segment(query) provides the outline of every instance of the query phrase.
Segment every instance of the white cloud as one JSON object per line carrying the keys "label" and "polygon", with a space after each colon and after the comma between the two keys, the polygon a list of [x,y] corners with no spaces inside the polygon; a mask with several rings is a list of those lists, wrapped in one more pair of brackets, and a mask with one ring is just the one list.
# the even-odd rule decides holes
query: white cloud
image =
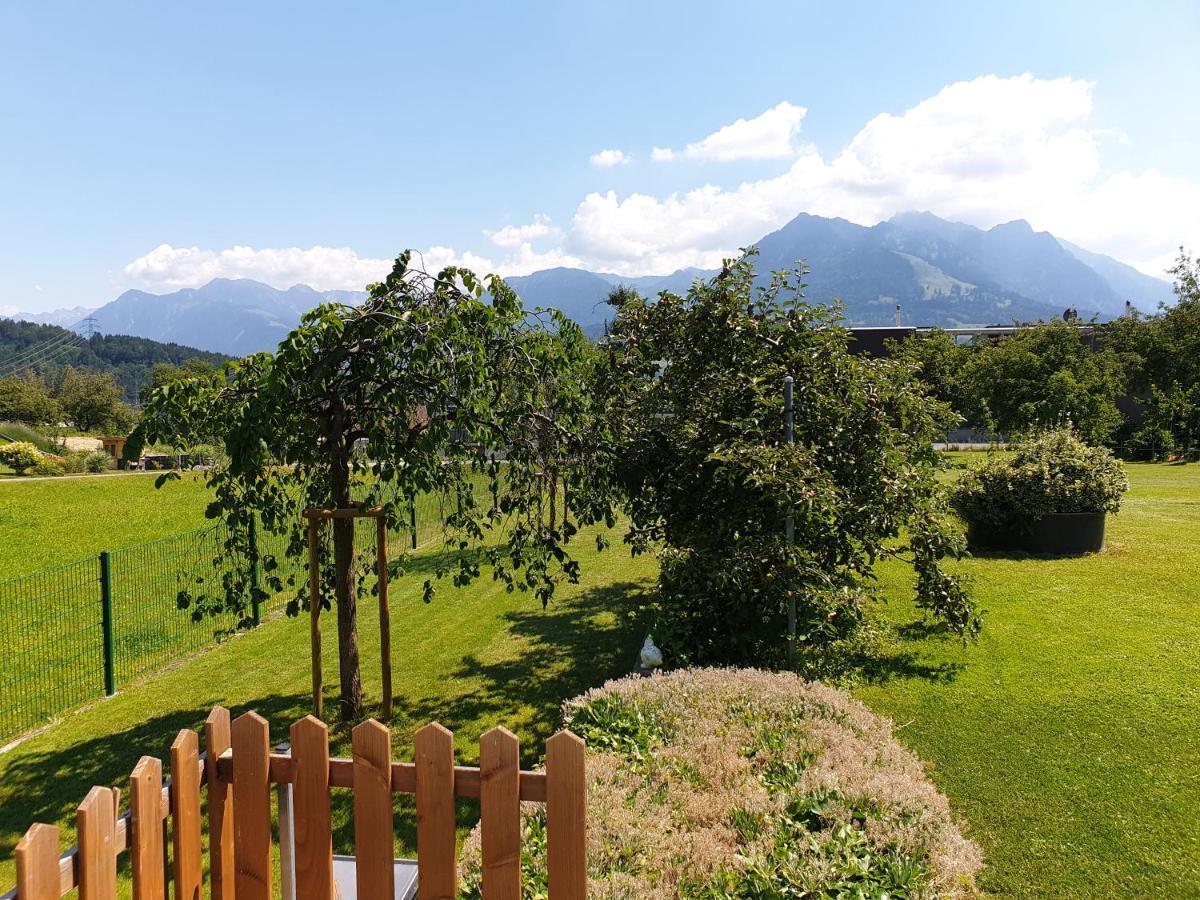
{"label": "white cloud", "polygon": [[593,166],[604,168],[608,168],[620,165],[626,165],[632,161],[632,157],[619,149],[604,149],[590,156],[590,161]]}
{"label": "white cloud", "polygon": [[740,118],[710,134],[698,142],[689,144],[680,152],[667,148],[654,147],[651,156],[654,161],[667,162],[683,158],[701,161],[729,162],[747,160],[753,161],[791,158],[801,151],[797,139],[807,109],[785,101],[751,119]]}
{"label": "white cloud", "polygon": [[22,311],[19,306],[12,305],[3,304],[5,305],[0,305],[0,317],[13,317]]}
{"label": "white cloud", "polygon": [[[785,173],[727,188],[709,184],[661,198],[635,193],[622,199],[612,192],[588,195],[577,207],[565,244],[570,251],[595,265],[624,274],[663,272],[685,265],[708,266],[783,224],[802,211],[871,225],[900,211],[919,209],[984,227],[1019,217],[1090,249],[1107,253],[1159,276],[1180,242],[1200,247],[1200,183],[1155,172],[1105,171],[1102,158],[1103,141],[1114,138],[1107,130],[1088,130],[1094,83],[1071,78],[1043,80],[1028,74],[1011,78],[989,76],[954,84],[900,114],[878,114],[839,152],[827,160],[811,145],[795,144],[793,132],[786,132],[795,157]],[[760,126],[765,116],[787,108],[798,126],[803,109],[782,103],[765,115],[729,125],[688,149],[718,160],[770,147],[782,150],[782,113],[770,129]],[[763,140],[757,144],[747,136],[757,133]]]}
{"label": "white cloud", "polygon": [[533,241],[550,237],[558,237],[560,232],[547,216],[536,214],[532,222],[524,225],[509,225],[497,230],[485,230],[484,234],[495,244],[504,248],[514,249]]}
{"label": "white cloud", "polygon": [[247,278],[263,282],[278,288],[287,288],[297,284],[306,284],[318,290],[341,289],[362,289],[364,285],[378,280],[391,270],[392,260],[364,258],[349,248],[312,247],[307,249],[295,248],[254,248],[242,245],[218,251],[196,248],[176,248],[168,244],[162,244],[126,265],[122,271],[125,283],[151,290],[171,290],[202,285],[215,278]]}

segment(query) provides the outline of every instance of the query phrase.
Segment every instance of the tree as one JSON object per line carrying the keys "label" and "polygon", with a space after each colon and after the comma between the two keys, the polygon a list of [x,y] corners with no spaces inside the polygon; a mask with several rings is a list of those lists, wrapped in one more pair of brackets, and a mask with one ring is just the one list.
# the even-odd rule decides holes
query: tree
{"label": "tree", "polygon": [[1119,357],[1107,348],[1094,349],[1077,328],[1059,320],[1024,328],[1004,337],[984,342],[976,348],[962,374],[964,390],[980,408],[992,430],[1002,434],[1020,435],[1069,425],[1091,444],[1106,443],[1123,421],[1115,401],[1124,391],[1126,376]]}
{"label": "tree", "polygon": [[35,426],[47,423],[57,422],[62,416],[62,408],[50,394],[43,382],[30,374],[21,377],[15,376],[0,379],[0,421],[13,421]]}
{"label": "tree", "polygon": [[[922,389],[912,364],[853,356],[837,310],[805,304],[796,282],[804,273],[777,273],[767,289],[755,289],[751,255],[727,263],[712,281],[694,284],[686,298],[663,292],[655,302],[623,296],[606,346],[608,363],[596,371],[592,394],[607,399],[606,434],[610,470],[633,520],[629,539],[636,552],[662,547],[660,586],[666,614],[655,630],[682,659],[713,662],[781,662],[789,597],[797,602],[799,638],[810,645],[828,644],[853,633],[862,620],[861,591],[879,557],[906,554],[918,572],[918,601],[965,636],[979,629],[979,617],[957,581],[940,570],[938,560],[963,548],[936,477],[938,457],[931,445],[943,428],[947,411]],[[782,385],[789,374],[795,381],[795,445],[784,445]],[[785,538],[785,518],[794,516],[795,542]],[[904,529],[910,529],[907,552],[894,546]]]}
{"label": "tree", "polygon": [[66,416],[79,429],[85,431],[99,430],[125,432],[132,428],[137,416],[122,399],[122,390],[111,373],[87,372],[68,366],[64,370],[58,383],[57,394]]}
{"label": "tree", "polygon": [[[926,333],[914,333],[901,340],[889,340],[887,344],[890,357],[912,364],[917,375],[933,397],[945,405],[962,421],[979,422],[980,410],[964,383],[963,375],[973,351],[970,346],[959,344],[953,336],[938,327]],[[956,426],[957,422],[947,422],[947,430]]]}
{"label": "tree", "polygon": [[[435,277],[410,269],[407,251],[384,282],[370,287],[368,299],[357,307],[328,303],[307,313],[274,354],[262,353],[228,365],[219,375],[168,382],[149,393],[144,417],[126,452],[134,454],[144,439],[183,447],[219,434],[229,460],[207,476],[216,497],[206,513],[229,526],[223,554],[238,561],[215,594],[183,592],[179,601],[196,615],[232,610],[244,618],[254,597],[246,575],[256,552],[248,537],[256,512],[265,531],[289,537],[288,555],[301,559],[305,546],[300,512],[306,508],[380,507],[390,528],[404,528],[410,498],[424,491],[443,495],[447,511],[445,549],[436,573],[463,585],[479,575],[483,563],[511,590],[531,590],[545,604],[560,578],[578,578],[578,567],[566,547],[579,522],[612,515],[601,492],[590,489],[589,449],[581,438],[588,405],[577,369],[586,360],[587,344],[579,328],[557,312],[533,317],[498,277],[487,280],[490,303],[484,301],[484,287],[470,271],[448,268]],[[322,552],[322,578],[332,591],[337,612],[341,716],[351,721],[363,712],[355,615],[364,583],[355,570],[352,520],[335,519],[331,554]],[[544,490],[548,464],[571,487],[569,508],[560,519],[550,515]],[[268,577],[257,599],[284,588],[276,558],[264,555],[261,564]],[[295,615],[308,601],[302,589],[288,610]],[[423,586],[426,602],[435,594],[434,578]],[[482,498],[475,493],[475,479],[488,482]]]}

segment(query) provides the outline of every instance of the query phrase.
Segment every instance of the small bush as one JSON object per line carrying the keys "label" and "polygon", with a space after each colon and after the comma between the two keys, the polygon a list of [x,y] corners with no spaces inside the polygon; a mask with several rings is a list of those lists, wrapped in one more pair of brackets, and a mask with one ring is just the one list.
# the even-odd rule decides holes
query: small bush
{"label": "small bush", "polygon": [[36,465],[43,455],[33,443],[25,441],[19,441],[0,444],[0,463],[9,466],[18,474],[22,474],[27,470]]}
{"label": "small bush", "polygon": [[94,474],[101,473],[113,469],[116,463],[108,453],[101,451],[95,451],[85,455],[85,466],[87,471]]}
{"label": "small bush", "polygon": [[59,460],[47,454],[37,461],[29,470],[30,475],[46,477],[60,476],[66,473],[63,465]]}
{"label": "small bush", "polygon": [[87,463],[88,451],[70,451],[63,454],[63,467],[66,473],[71,474],[81,474],[87,471]]}
{"label": "small bush", "polygon": [[955,487],[954,500],[956,508],[967,521],[1003,527],[1023,524],[1055,513],[1082,513],[1117,512],[1129,484],[1123,465],[1105,448],[1089,446],[1066,429],[1045,433],[1020,446],[1011,460],[996,456],[969,470]]}
{"label": "small bush", "polygon": [[[790,675],[751,670],[689,669],[652,677],[617,680],[565,704],[565,723],[587,741],[589,896],[601,898],[683,898],[721,900],[756,897],[973,897],[975,875],[982,864],[980,850],[955,827],[946,801],[924,775],[920,762],[892,738],[891,724],[840,691]],[[545,897],[545,808],[529,804],[523,814],[522,874],[524,898]],[[462,896],[480,897],[480,833],[477,827],[465,845],[462,866]]]}

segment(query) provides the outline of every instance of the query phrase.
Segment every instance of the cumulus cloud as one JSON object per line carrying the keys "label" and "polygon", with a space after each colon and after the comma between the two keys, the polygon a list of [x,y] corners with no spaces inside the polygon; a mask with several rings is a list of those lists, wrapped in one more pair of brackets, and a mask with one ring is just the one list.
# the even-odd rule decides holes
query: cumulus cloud
{"label": "cumulus cloud", "polygon": [[[621,199],[614,192],[589,194],[578,206],[565,242],[571,252],[621,274],[664,272],[683,265],[710,266],[803,211],[871,225],[900,211],[920,209],[983,227],[1018,218],[1092,249],[1110,254],[1159,276],[1180,242],[1200,246],[1200,183],[1155,172],[1106,172],[1102,164],[1102,143],[1113,136],[1088,127],[1094,83],[1072,78],[1043,80],[1028,74],[1010,78],[987,76],[951,85],[906,111],[876,115],[838,153],[827,159],[812,146],[794,142],[803,109],[785,103],[752,120],[739,120],[684,150],[713,159],[749,158],[750,147],[781,153],[786,142],[795,158],[780,175],[725,188],[710,184],[660,198],[637,192]],[[773,113],[770,129],[761,121]]]}
{"label": "cumulus cloud", "polygon": [[485,230],[484,234],[494,243],[502,248],[513,249],[537,240],[559,236],[560,232],[546,215],[537,214],[531,223],[520,225],[508,225],[497,230]]}
{"label": "cumulus cloud", "polygon": [[657,162],[668,162],[673,161],[676,157],[675,151],[670,148],[654,147],[651,152],[651,160]]}
{"label": "cumulus cloud", "polygon": [[177,248],[164,243],[126,265],[122,271],[126,283],[150,290],[171,290],[202,285],[215,278],[247,278],[263,282],[278,288],[287,288],[297,284],[306,284],[318,290],[358,289],[383,277],[391,268],[392,260],[360,257],[353,249],[316,246],[309,248],[258,248],[239,246],[217,251],[192,247]]}
{"label": "cumulus cloud", "polygon": [[590,161],[593,166],[604,168],[609,168],[621,165],[626,165],[632,161],[632,157],[619,149],[604,149],[590,156]]}
{"label": "cumulus cloud", "polygon": [[808,110],[785,101],[749,120],[740,118],[733,123],[724,126],[698,142],[687,145],[682,155],[689,159],[724,162],[744,160],[765,160],[791,158],[797,151],[796,138]]}

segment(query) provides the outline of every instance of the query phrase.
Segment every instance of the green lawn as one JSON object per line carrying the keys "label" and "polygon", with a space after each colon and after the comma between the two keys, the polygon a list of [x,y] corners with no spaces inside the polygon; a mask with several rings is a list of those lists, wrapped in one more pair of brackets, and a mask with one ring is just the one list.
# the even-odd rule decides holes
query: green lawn
{"label": "green lawn", "polygon": [[[1200,505],[1200,466],[1130,465],[1133,489],[1121,514],[1110,519],[1109,549],[1099,555],[1069,560],[978,558],[960,564],[987,615],[980,643],[969,648],[921,628],[902,566],[881,567],[881,588],[890,601],[882,610],[901,634],[891,654],[855,694],[896,721],[900,739],[919,754],[988,859],[982,886],[995,895],[1036,897],[1200,897]],[[478,733],[500,722],[519,733],[528,764],[558,720],[558,702],[631,667],[655,565],[616,546],[605,553],[583,552],[584,585],[566,590],[545,612],[527,595],[507,595],[488,579],[464,591],[444,590],[429,607],[419,602],[413,582],[395,590],[396,753],[406,755],[412,729],[435,717],[458,732],[461,758],[473,761]],[[197,725],[213,702],[261,710],[273,720],[272,739],[284,740],[287,723],[308,711],[305,623],[279,619],[71,717],[0,757],[0,884],[12,881],[11,846],[32,819],[69,823],[73,806],[93,783],[120,783],[142,752],[164,752],[177,727]],[[374,608],[368,601],[360,615],[367,692],[379,691]],[[412,849],[411,814],[398,821],[398,847]],[[337,673],[329,626],[325,666],[329,682]],[[338,814],[340,847],[350,839],[344,806]]]}
{"label": "green lawn", "polygon": [[996,894],[1033,897],[1200,897],[1200,466],[1129,465],[1133,487],[1120,514],[1109,519],[1108,550],[1075,560],[975,558],[961,566],[987,616],[979,645],[964,649],[955,641],[921,635],[903,568],[887,565],[882,572],[889,618],[915,637],[892,662],[889,678],[856,690],[859,697],[897,722],[901,739],[929,764],[931,773],[986,854],[982,886]]}
{"label": "green lawn", "polygon": [[115,549],[198,528],[204,524],[203,513],[208,493],[199,477],[188,475],[160,490],[155,490],[153,473],[132,473],[128,475],[33,480],[18,478],[0,479],[0,581],[66,562],[97,554],[104,549]]}

